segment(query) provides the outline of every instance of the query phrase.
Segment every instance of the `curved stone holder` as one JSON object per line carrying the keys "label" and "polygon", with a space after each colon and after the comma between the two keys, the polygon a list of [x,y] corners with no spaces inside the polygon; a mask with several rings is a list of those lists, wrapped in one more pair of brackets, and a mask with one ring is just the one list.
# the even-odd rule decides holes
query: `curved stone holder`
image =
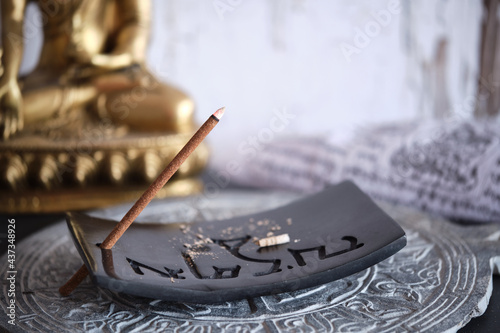
{"label": "curved stone holder", "polygon": [[[92,217],[79,213],[69,213],[67,219],[74,242],[95,284],[104,288],[118,289],[128,294],[180,302],[216,303],[294,291],[324,284],[351,275],[374,265],[393,255],[406,245],[406,236],[400,226],[386,214],[365,194],[351,182],[347,181],[279,208],[222,220],[198,222],[161,224],[157,223],[133,224],[111,249],[103,250],[98,246],[116,225],[116,221]],[[285,234],[290,241],[274,246],[260,247],[255,241]]]}

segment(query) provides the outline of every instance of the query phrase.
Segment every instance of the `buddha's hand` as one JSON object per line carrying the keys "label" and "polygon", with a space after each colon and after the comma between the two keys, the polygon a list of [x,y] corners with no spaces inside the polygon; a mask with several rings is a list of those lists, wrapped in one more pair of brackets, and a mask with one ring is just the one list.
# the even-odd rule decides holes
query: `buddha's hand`
{"label": "buddha's hand", "polygon": [[124,68],[131,66],[134,62],[131,55],[127,53],[121,54],[97,54],[91,57],[91,63],[94,67],[110,70],[116,70]]}
{"label": "buddha's hand", "polygon": [[129,67],[134,64],[130,55],[128,54],[115,55],[101,54],[97,54],[90,57],[89,61],[77,63],[67,69],[65,77],[70,81],[77,79],[84,79],[97,78],[110,73]]}
{"label": "buddha's hand", "polygon": [[24,122],[23,121],[23,107],[21,91],[16,80],[9,80],[5,82],[0,79],[0,139],[6,140],[17,132],[22,130]]}

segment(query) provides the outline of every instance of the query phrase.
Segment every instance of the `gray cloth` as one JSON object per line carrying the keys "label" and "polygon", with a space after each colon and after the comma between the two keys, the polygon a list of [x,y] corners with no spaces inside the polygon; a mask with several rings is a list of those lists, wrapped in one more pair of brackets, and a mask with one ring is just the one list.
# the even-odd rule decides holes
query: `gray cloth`
{"label": "gray cloth", "polygon": [[323,138],[313,137],[298,137],[277,139],[269,144],[236,175],[236,181],[243,184],[264,187],[295,189],[310,192],[318,191],[328,184],[350,179],[373,197],[412,206],[451,218],[486,222],[491,221],[500,222],[500,127],[498,123],[471,121],[438,123],[409,123],[379,126],[360,131],[354,140],[344,145],[335,144]]}

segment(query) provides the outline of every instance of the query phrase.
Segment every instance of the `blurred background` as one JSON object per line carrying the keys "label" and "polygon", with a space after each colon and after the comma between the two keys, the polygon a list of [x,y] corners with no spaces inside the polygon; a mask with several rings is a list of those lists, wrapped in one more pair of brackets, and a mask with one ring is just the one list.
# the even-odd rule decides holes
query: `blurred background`
{"label": "blurred background", "polygon": [[[358,131],[378,124],[419,120],[437,120],[451,122],[481,118],[497,118],[500,108],[500,8],[498,0],[425,1],[395,0],[352,0],[346,1],[310,0],[153,0],[153,31],[148,52],[148,66],[161,80],[176,85],[188,93],[196,103],[196,118],[200,124],[221,105],[228,107],[223,122],[210,135],[208,140],[212,149],[211,168],[225,168],[231,160],[249,156],[250,152],[280,136],[319,135],[338,142],[347,141]],[[25,22],[25,50],[21,73],[28,73],[35,67],[43,41],[40,28],[43,24],[37,8],[30,4]],[[498,327],[498,277],[495,281],[496,296],[492,297],[490,327]],[[477,202],[474,190],[468,198]],[[38,220],[35,227],[45,225]],[[25,230],[33,233],[33,227]]]}
{"label": "blurred background", "polygon": [[[266,143],[278,135],[297,134],[318,134],[342,140],[349,137],[355,129],[373,124],[413,119],[462,119],[499,111],[491,95],[483,106],[479,105],[481,87],[496,88],[500,79],[494,77],[492,68],[481,70],[481,66],[498,66],[498,44],[498,1],[422,1],[374,0],[340,1],[312,0],[214,0],[208,1],[184,0],[153,0],[153,31],[148,57],[149,68],[164,81],[178,85],[196,101],[198,122],[202,121],[220,106],[227,106],[224,124],[211,134],[209,139],[214,149],[212,164],[216,166],[255,143]],[[29,72],[35,65],[42,42],[38,10],[32,5],[28,10],[25,32],[29,37],[21,72]],[[484,57],[482,42],[488,38],[489,56]],[[487,33],[487,24],[493,35]]]}

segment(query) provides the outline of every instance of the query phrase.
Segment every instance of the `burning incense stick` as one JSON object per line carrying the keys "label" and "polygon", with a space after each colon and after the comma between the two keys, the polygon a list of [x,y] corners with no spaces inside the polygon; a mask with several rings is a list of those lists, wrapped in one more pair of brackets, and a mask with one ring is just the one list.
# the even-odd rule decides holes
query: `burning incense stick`
{"label": "burning incense stick", "polygon": [[[217,124],[222,117],[224,113],[225,108],[220,108],[212,115],[208,119],[198,130],[188,142],[165,168],[156,179],[142,195],[106,238],[100,246],[103,249],[111,249],[123,234],[160,190],[179,168],[182,164]],[[68,296],[83,280],[88,274],[87,266],[83,265],[70,279],[66,284],[59,288],[59,291],[62,296]]]}

